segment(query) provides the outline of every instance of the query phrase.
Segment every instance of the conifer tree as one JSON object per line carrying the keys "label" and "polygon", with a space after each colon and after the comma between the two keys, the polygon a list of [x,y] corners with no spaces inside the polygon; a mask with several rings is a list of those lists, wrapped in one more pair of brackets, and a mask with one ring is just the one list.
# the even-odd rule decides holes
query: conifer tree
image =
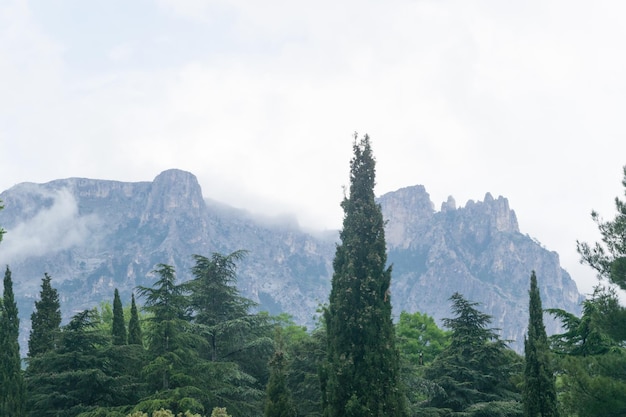
{"label": "conifer tree", "polygon": [[324,314],[327,329],[328,351],[327,362],[322,375],[324,413],[325,417],[346,416],[381,416],[392,417],[405,415],[403,396],[399,388],[399,355],[395,345],[394,327],[392,322],[390,291],[391,267],[387,267],[386,245],[384,231],[384,221],[380,207],[375,201],[375,163],[368,135],[359,141],[355,134],[354,153],[350,167],[350,181],[349,196],[345,197],[341,205],[344,211],[343,228],[340,234],[341,243],[337,247],[333,264],[334,270],[329,304]]}
{"label": "conifer tree", "polygon": [[543,310],[535,272],[532,270],[529,295],[529,315],[528,334],[524,341],[525,363],[523,397],[524,417],[554,417],[558,416],[555,378],[550,360],[550,353],[547,336],[543,320]]}
{"label": "conifer tree", "polygon": [[128,345],[142,345],[142,333],[139,320],[138,312],[135,300],[134,294],[132,294],[131,299],[131,306],[129,323],[128,332]]}
{"label": "conifer tree", "polygon": [[35,309],[31,316],[31,329],[28,344],[29,351],[28,354],[29,359],[35,356],[55,349],[60,328],[61,320],[60,304],[57,290],[51,286],[51,278],[46,272],[42,281],[42,288],[40,294],[40,300],[35,302]]}
{"label": "conifer tree", "polygon": [[449,408],[458,412],[478,403],[498,401],[512,401],[517,402],[519,398],[512,380],[518,360],[514,352],[508,349],[505,341],[500,339],[495,329],[488,327],[492,320],[491,316],[480,311],[476,307],[478,303],[466,300],[461,294],[456,293],[451,296],[452,310],[455,314],[454,318],[443,319],[444,326],[451,330],[450,343],[425,370],[425,377],[439,386],[442,390],[435,390],[429,402],[431,406],[439,408]]}
{"label": "conifer tree", "polygon": [[296,415],[296,409],[293,402],[290,390],[288,390],[286,372],[286,360],[284,348],[284,344],[280,330],[278,328],[276,340],[277,348],[272,358],[269,363],[270,367],[270,376],[267,387],[267,396],[265,406],[265,417],[292,417]]}
{"label": "conifer tree", "polygon": [[123,309],[121,301],[117,287],[114,291],[113,311],[112,332],[112,341],[114,345],[123,345],[127,344],[127,335],[125,326]]}
{"label": "conifer tree", "polygon": [[0,305],[0,406],[0,416],[20,417],[24,415],[25,391],[25,386],[23,374],[21,368],[21,364],[18,339],[19,335],[19,322],[17,305],[14,298],[13,287],[10,268],[7,265],[4,277],[4,282],[3,299]]}

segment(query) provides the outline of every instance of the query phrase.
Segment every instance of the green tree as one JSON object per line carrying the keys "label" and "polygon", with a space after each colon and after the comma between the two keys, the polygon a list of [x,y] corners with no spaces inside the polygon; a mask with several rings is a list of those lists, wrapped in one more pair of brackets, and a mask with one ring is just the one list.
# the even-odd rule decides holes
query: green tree
{"label": "green tree", "polygon": [[295,400],[296,416],[321,417],[321,400],[322,396],[320,388],[319,369],[326,357],[326,329],[319,325],[311,332],[307,331],[306,327],[295,324],[290,316],[283,314],[276,317],[277,323],[281,328],[281,334],[284,340],[285,349],[285,355],[288,361],[288,365],[286,370],[287,384]]}
{"label": "green tree", "polygon": [[201,347],[202,341],[191,329],[188,299],[188,294],[185,286],[176,282],[175,270],[172,265],[159,264],[154,272],[159,277],[152,287],[138,287],[138,294],[144,298],[144,310],[149,313],[147,339],[149,360],[143,371],[150,389],[155,393],[138,404],[138,411],[152,412],[165,407],[177,412],[188,410],[195,412],[204,410],[198,399],[203,393],[194,382],[195,370],[202,367],[197,352]]}
{"label": "green tree", "polygon": [[148,349],[153,359],[149,372],[154,378],[154,388],[158,390],[169,390],[173,372],[181,372],[179,365],[184,362],[185,356],[181,356],[182,350],[186,349],[184,334],[189,322],[186,295],[182,286],[177,284],[174,269],[171,265],[159,264],[154,272],[158,275],[159,279],[155,282],[152,288],[146,287],[138,287],[138,292],[140,296],[145,298],[144,309],[151,315],[149,322]]}
{"label": "green tree", "polygon": [[117,287],[114,291],[113,311],[112,332],[112,340],[114,345],[123,345],[127,344],[127,337],[123,308]]}
{"label": "green tree", "polygon": [[486,327],[491,323],[491,316],[476,310],[477,303],[468,301],[460,293],[454,293],[451,298],[454,318],[444,318],[444,325],[452,331],[450,345],[446,347],[430,366],[425,369],[425,377],[438,385],[442,389],[434,391],[430,400],[430,406],[461,411],[474,404],[483,402],[517,400],[519,396],[512,382],[512,377],[521,363],[521,359],[514,354],[499,337],[495,329]]}
{"label": "green tree", "polygon": [[287,369],[285,349],[280,328],[278,328],[276,334],[276,341],[277,347],[272,358],[269,363],[270,367],[270,375],[267,387],[266,394],[265,410],[264,413],[265,417],[293,417],[297,414],[290,391],[287,385]]}
{"label": "green tree", "polygon": [[556,389],[556,381],[551,360],[551,355],[543,319],[543,310],[535,271],[532,271],[530,280],[529,301],[529,317],[528,332],[524,342],[525,363],[524,376],[524,386],[522,395],[525,417],[558,417]]}
{"label": "green tree", "polygon": [[3,352],[0,356],[0,416],[22,417],[24,415],[25,391],[24,377],[21,368],[21,364],[18,339],[19,337],[19,322],[17,305],[14,298],[13,287],[11,272],[7,265],[4,277],[3,298],[2,303],[0,303],[0,352]]}
{"label": "green tree", "polygon": [[61,328],[55,349],[43,352],[30,359],[26,374],[28,397],[27,401],[29,416],[36,417],[59,416],[59,415],[71,417],[95,407],[113,405],[114,397],[114,378],[106,372],[107,361],[100,347],[106,344],[107,337],[100,329],[99,316],[95,310],[85,310],[73,316],[69,323]]}
{"label": "green tree", "polygon": [[245,256],[246,251],[236,251],[227,255],[214,253],[209,257],[194,255],[195,264],[192,268],[193,278],[185,285],[190,294],[190,303],[193,315],[194,331],[204,339],[203,348],[199,355],[204,362],[196,367],[203,386],[211,388],[206,390],[208,396],[205,401],[205,407],[211,408],[216,405],[225,406],[235,414],[240,415],[256,414],[263,406],[262,400],[268,372],[267,364],[271,354],[273,345],[271,334],[273,328],[267,315],[252,313],[251,309],[256,306],[254,302],[240,295],[236,285],[237,276],[236,272],[237,262]]}
{"label": "green tree", "polygon": [[442,329],[437,326],[433,317],[418,312],[410,314],[410,313],[403,311],[400,315],[396,328],[397,344],[401,354],[406,360],[415,365],[425,365],[431,363],[438,355],[450,343],[450,332]]}
{"label": "green tree", "polygon": [[31,329],[28,342],[28,357],[32,358],[40,354],[54,350],[57,346],[57,340],[60,328],[61,320],[61,315],[59,298],[57,290],[51,286],[51,278],[46,272],[42,281],[40,296],[40,300],[35,302],[35,308],[31,316]]}
{"label": "green tree", "polygon": [[134,292],[131,296],[131,303],[130,318],[128,328],[128,345],[143,345],[143,339],[139,316],[135,300]]}
{"label": "green tree", "polygon": [[[593,220],[597,225],[601,234],[601,239],[602,243],[597,242],[593,245],[577,241],[577,249],[581,257],[581,262],[585,263],[595,269],[598,274],[599,278],[604,278],[617,285],[622,289],[626,291],[626,202],[623,201],[616,197],[615,202],[617,213],[614,219],[609,221],[604,221],[594,209],[591,214]],[[623,177],[622,184],[625,188],[626,194],[626,165],[623,169]]]}
{"label": "green tree", "polygon": [[412,314],[402,311],[396,326],[397,345],[400,351],[401,375],[407,398],[407,404],[412,415],[422,411],[421,404],[429,397],[429,393],[437,388],[423,377],[425,367],[437,357],[450,342],[450,332],[442,329],[437,326],[434,319],[426,314],[422,314],[418,312]]}
{"label": "green tree", "polygon": [[583,302],[582,316],[578,317],[563,310],[549,309],[548,311],[561,320],[565,332],[550,337],[553,349],[558,355],[557,367],[561,387],[559,396],[564,414],[581,417],[604,416],[622,416],[626,414],[626,350],[623,346],[625,338],[623,334],[624,308],[619,305],[617,293],[613,290],[598,286],[590,298]]}
{"label": "green tree", "polygon": [[399,385],[399,354],[395,345],[394,328],[391,317],[391,301],[390,292],[391,268],[386,265],[387,259],[383,217],[380,207],[375,201],[375,163],[368,135],[358,142],[355,134],[354,153],[350,167],[350,193],[341,204],[344,211],[343,228],[340,234],[341,243],[337,247],[333,264],[334,270],[328,308],[324,315],[327,328],[328,353],[327,364],[323,373],[324,413],[326,417],[345,416],[405,416],[404,398]]}

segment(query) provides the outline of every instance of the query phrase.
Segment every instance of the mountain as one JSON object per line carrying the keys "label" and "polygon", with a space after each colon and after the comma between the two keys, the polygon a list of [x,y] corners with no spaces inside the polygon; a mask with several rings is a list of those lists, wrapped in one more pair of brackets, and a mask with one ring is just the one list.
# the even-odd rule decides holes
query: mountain
{"label": "mountain", "polygon": [[[118,289],[125,305],[136,285],[151,286],[156,278],[151,273],[159,263],[174,265],[180,281],[189,280],[193,254],[209,256],[212,252],[229,253],[243,248],[249,253],[238,269],[238,287],[243,295],[258,302],[261,308],[273,314],[287,311],[299,324],[314,326],[317,308],[328,300],[337,232],[315,235],[303,231],[294,223],[258,220],[245,212],[205,198],[195,176],[181,170],[167,170],[150,182],[124,182],[78,178],[58,180],[43,184],[21,183],[0,194],[5,206],[0,213],[0,224],[8,231],[0,247],[0,263],[10,265],[23,327],[27,327],[44,272],[51,274],[53,286],[59,290],[63,313],[66,320],[75,312],[112,300],[114,288]],[[558,255],[543,248],[533,239],[520,233],[515,215],[504,198],[493,199],[488,193],[483,202],[470,202],[458,209],[451,198],[436,212],[423,186],[414,186],[383,195],[379,200],[386,220],[389,260],[393,265],[392,301],[395,315],[403,310],[425,312],[439,320],[450,315],[448,298],[457,290],[468,299],[482,303],[481,309],[494,316],[494,325],[502,329],[503,337],[516,340],[514,347],[519,350],[527,322],[528,285],[531,269],[536,271],[542,291],[543,305],[578,312],[581,298],[572,279],[559,265]],[[557,329],[555,324],[548,322],[549,331]]]}

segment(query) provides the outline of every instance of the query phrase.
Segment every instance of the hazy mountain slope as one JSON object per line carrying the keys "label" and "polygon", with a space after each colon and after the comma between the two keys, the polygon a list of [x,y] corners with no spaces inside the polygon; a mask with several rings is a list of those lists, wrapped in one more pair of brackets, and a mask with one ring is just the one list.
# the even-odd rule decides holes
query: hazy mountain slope
{"label": "hazy mountain slope", "polygon": [[[228,253],[242,248],[250,252],[240,265],[238,286],[242,294],[261,303],[261,307],[273,313],[289,312],[298,322],[312,326],[317,306],[326,302],[330,287],[336,232],[325,239],[305,233],[293,225],[260,221],[239,210],[205,199],[195,177],[183,170],[167,170],[152,181],[134,183],[76,178],[54,181],[44,184],[22,183],[0,194],[6,208],[0,212],[0,223],[8,232],[0,247],[0,263],[11,266],[23,327],[26,327],[44,272],[49,272],[61,294],[63,312],[66,319],[74,312],[97,305],[102,300],[111,301],[114,288],[118,288],[125,304],[136,285],[151,285],[154,279],[150,273],[159,262],[175,265],[180,280],[188,280],[193,254]],[[494,199],[487,195],[484,202],[468,203],[464,208],[455,208],[452,199],[437,213],[423,186],[414,186],[383,195],[379,200],[386,218],[389,261],[394,264],[392,295],[395,315],[403,310],[425,312],[439,319],[450,316],[448,297],[457,290],[469,299],[484,303],[483,310],[495,316],[495,325],[504,329],[504,337],[521,340],[526,324],[528,278],[532,269],[537,271],[545,307],[559,307],[575,312],[580,297],[571,278],[559,265],[558,255],[542,248],[537,242],[519,232],[515,215],[504,198]]]}

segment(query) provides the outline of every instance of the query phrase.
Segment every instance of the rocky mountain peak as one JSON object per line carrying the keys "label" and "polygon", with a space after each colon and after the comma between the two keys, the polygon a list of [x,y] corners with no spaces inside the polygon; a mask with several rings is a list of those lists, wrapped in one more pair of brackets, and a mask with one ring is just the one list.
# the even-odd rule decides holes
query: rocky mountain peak
{"label": "rocky mountain peak", "polygon": [[152,221],[164,221],[174,214],[178,215],[183,214],[192,217],[202,216],[206,208],[203,198],[201,188],[196,177],[192,173],[177,169],[171,169],[163,172],[156,176],[150,187],[144,210],[140,218],[141,226]]}
{"label": "rocky mountain peak", "polygon": [[387,193],[379,198],[378,201],[381,205],[385,219],[388,223],[386,229],[385,234],[388,246],[393,247],[399,246],[404,247],[409,245],[414,235],[419,232],[421,226],[429,221],[435,213],[433,204],[423,185],[418,185],[400,189],[394,192]]}

